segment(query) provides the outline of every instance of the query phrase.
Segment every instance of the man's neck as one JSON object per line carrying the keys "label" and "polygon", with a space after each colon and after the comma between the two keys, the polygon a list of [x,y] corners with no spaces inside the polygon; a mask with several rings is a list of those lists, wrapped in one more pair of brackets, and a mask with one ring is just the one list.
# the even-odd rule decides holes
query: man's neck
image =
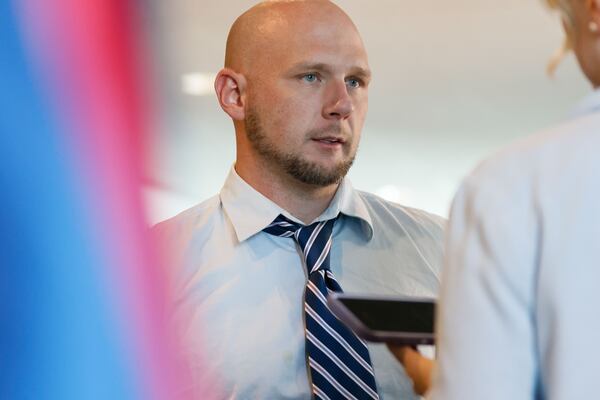
{"label": "man's neck", "polygon": [[243,168],[239,168],[236,162],[235,169],[238,175],[253,188],[301,221],[306,224],[310,223],[326,210],[334,196],[340,184],[338,183],[327,186],[319,186],[306,184],[284,173],[273,173],[267,169],[260,171],[254,171]]}

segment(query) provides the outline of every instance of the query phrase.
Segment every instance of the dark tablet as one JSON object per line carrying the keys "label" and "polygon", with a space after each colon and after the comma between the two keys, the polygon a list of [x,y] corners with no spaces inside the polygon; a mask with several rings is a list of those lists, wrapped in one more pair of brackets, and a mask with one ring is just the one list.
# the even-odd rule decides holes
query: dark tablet
{"label": "dark tablet", "polygon": [[435,300],[431,298],[391,297],[375,297],[359,296],[336,293],[328,295],[328,303],[333,313],[359,336],[367,340],[377,342],[386,342],[411,345],[434,344],[434,328]]}

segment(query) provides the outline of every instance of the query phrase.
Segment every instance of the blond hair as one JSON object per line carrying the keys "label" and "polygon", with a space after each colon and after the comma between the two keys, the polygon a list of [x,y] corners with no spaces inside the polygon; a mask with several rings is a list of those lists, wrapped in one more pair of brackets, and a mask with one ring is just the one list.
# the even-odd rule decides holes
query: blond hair
{"label": "blond hair", "polygon": [[573,43],[573,33],[575,22],[571,0],[543,0],[550,9],[557,10],[560,14],[565,27],[565,37],[562,45],[551,58],[547,66],[547,73],[552,76],[557,67],[568,52],[572,49]]}

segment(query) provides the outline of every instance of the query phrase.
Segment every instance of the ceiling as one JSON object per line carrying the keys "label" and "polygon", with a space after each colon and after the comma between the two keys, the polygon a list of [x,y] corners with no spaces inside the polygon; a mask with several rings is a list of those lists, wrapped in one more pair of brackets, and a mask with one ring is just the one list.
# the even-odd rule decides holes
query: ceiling
{"label": "ceiling", "polygon": [[[589,90],[571,55],[560,67],[553,79],[545,74],[546,62],[561,42],[562,34],[558,18],[543,7],[541,0],[467,0],[439,1],[375,0],[341,0],[336,2],[351,16],[362,35],[369,54],[373,78],[370,88],[369,112],[357,161],[350,174],[355,187],[380,193],[398,201],[445,215],[453,193],[461,178],[483,157],[506,143],[553,123],[566,114],[573,103]],[[156,161],[149,172],[155,185],[148,189],[149,208],[152,220],[162,219],[217,192],[234,160],[235,154],[233,126],[212,96],[192,96],[182,92],[182,75],[193,73],[216,73],[222,65],[225,39],[230,25],[239,14],[255,3],[247,0],[154,0],[149,16],[162,110],[155,149]]]}

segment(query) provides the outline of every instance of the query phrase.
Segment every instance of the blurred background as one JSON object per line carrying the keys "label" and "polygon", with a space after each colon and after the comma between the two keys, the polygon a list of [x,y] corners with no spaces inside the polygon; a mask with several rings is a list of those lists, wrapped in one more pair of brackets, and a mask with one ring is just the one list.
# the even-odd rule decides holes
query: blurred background
{"label": "blurred background", "polygon": [[[545,74],[547,61],[561,44],[563,36],[557,16],[546,10],[540,0],[457,0],[451,1],[365,0],[340,0],[336,3],[349,14],[361,32],[370,57],[373,79],[370,89],[370,107],[357,160],[349,175],[356,188],[376,193],[390,200],[447,216],[452,196],[460,181],[482,158],[509,142],[552,124],[568,113],[571,106],[589,90],[571,54],[564,60],[553,79]],[[218,193],[235,156],[233,124],[219,107],[212,90],[214,74],[222,67],[227,31],[237,16],[254,4],[254,0],[155,0],[148,15],[152,38],[150,45],[157,58],[155,67],[162,113],[156,116],[155,159],[147,172],[145,198],[149,220],[154,224]]]}

